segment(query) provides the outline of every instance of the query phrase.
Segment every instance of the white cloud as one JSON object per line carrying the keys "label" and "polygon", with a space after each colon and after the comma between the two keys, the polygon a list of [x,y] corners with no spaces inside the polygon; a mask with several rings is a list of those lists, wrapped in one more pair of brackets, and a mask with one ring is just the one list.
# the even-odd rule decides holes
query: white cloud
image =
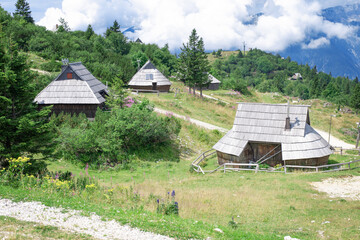
{"label": "white cloud", "polygon": [[302,44],[302,48],[305,49],[317,49],[317,48],[326,46],[330,44],[330,40],[326,39],[328,38],[322,37],[320,38],[311,40],[308,44]]}
{"label": "white cloud", "polygon": [[[319,15],[321,11],[321,5],[318,1],[300,0],[268,0],[261,4],[254,0],[244,0],[240,1],[234,0],[141,0],[63,0],[61,9],[49,8],[46,12],[45,17],[37,23],[50,29],[54,27],[60,17],[64,17],[72,29],[84,29],[90,23],[98,33],[103,33],[112,23],[116,19],[123,26],[135,26],[141,29],[136,34],[145,43],[155,43],[161,46],[167,42],[172,49],[181,47],[183,43],[187,41],[192,29],[196,28],[198,33],[204,40],[206,49],[211,50],[220,48],[225,49],[234,49],[241,48],[245,40],[248,47],[257,48],[268,51],[280,51],[294,44],[302,44],[314,35],[326,35],[324,39],[337,38],[345,39],[353,35],[355,29],[338,23],[332,23],[325,20]],[[247,25],[243,23],[250,18],[249,9],[258,8],[265,14],[259,17],[256,25]],[[324,40],[315,39],[306,46],[321,46],[325,44]]]}

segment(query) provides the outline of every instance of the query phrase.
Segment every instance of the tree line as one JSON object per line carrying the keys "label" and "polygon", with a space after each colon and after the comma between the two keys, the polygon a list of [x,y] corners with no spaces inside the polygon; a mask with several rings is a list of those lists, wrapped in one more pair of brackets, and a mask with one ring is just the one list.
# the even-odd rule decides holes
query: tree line
{"label": "tree line", "polygon": [[[321,98],[341,106],[348,105],[360,111],[360,85],[357,77],[353,80],[346,77],[334,77],[330,74],[322,72],[318,72],[315,66],[311,68],[308,64],[303,65],[293,61],[291,61],[290,57],[284,58],[279,55],[275,55],[256,49],[250,49],[245,56],[240,50],[237,55],[232,55],[224,59],[217,58],[213,63],[211,71],[214,76],[222,80],[222,87],[226,89],[236,89],[246,94],[248,85],[262,92],[278,92],[289,96],[293,96],[305,99]],[[296,73],[300,73],[302,78],[290,79]]]}

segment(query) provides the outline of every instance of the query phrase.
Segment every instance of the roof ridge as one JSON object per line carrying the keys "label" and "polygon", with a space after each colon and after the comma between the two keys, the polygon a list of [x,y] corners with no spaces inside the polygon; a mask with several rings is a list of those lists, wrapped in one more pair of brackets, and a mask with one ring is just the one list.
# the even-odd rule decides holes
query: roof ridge
{"label": "roof ridge", "polygon": [[[287,103],[279,103],[275,104],[269,103],[264,103],[248,102],[237,102],[237,104],[242,104],[251,105],[249,104],[258,105],[263,105],[278,106],[287,106]],[[293,107],[311,107],[311,105],[301,105],[291,104],[288,106]]]}

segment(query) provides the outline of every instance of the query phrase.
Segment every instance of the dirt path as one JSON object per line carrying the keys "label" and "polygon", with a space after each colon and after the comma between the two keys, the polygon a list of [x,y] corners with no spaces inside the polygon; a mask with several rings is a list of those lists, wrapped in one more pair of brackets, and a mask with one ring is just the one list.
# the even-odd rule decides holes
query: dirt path
{"label": "dirt path", "polygon": [[35,71],[41,74],[46,75],[51,75],[51,73],[43,70],[38,69],[30,68],[30,70]]}
{"label": "dirt path", "polygon": [[149,232],[145,232],[135,228],[126,225],[124,226],[114,220],[108,221],[103,221],[100,216],[93,214],[89,217],[81,215],[81,211],[72,210],[52,207],[48,207],[39,202],[14,202],[8,199],[0,199],[0,215],[11,217],[24,221],[39,223],[43,225],[54,226],[59,228],[68,232],[74,232],[87,234],[99,239],[125,239],[134,240],[141,239],[168,240],[173,238],[156,234]]}
{"label": "dirt path", "polygon": [[228,129],[222,128],[208,123],[204,122],[188,117],[174,113],[170,111],[165,110],[158,108],[155,107],[154,110],[155,112],[166,115],[172,115],[177,118],[179,118],[194,124],[201,127],[212,130],[217,130],[225,133],[229,131]]}
{"label": "dirt path", "polygon": [[[337,138],[332,135],[330,135],[330,145],[334,146],[335,147],[342,147],[347,149],[351,149],[355,148],[355,146],[351,144],[345,142]],[[329,133],[318,129],[313,128],[327,141],[328,141]]]}

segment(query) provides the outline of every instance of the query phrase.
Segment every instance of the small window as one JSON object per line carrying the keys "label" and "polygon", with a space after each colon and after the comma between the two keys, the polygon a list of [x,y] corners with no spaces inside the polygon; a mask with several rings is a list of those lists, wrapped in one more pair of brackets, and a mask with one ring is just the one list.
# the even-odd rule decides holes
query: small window
{"label": "small window", "polygon": [[73,77],[72,73],[67,73],[67,79],[72,79]]}
{"label": "small window", "polygon": [[146,74],[146,80],[153,80],[153,74]]}

